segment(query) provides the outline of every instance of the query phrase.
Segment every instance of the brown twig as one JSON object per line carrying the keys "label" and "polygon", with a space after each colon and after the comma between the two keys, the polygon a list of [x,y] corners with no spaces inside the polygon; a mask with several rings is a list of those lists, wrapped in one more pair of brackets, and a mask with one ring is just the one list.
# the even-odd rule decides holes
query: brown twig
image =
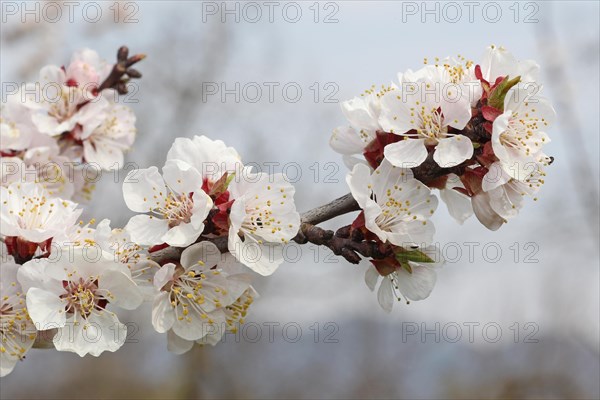
{"label": "brown twig", "polygon": [[98,88],[98,92],[111,88],[116,90],[120,94],[126,94],[128,91],[126,83],[131,79],[142,78],[142,73],[130,67],[132,66],[145,58],[145,54],[137,54],[128,58],[129,50],[125,45],[119,48],[117,55],[117,62],[113,67],[109,75]]}

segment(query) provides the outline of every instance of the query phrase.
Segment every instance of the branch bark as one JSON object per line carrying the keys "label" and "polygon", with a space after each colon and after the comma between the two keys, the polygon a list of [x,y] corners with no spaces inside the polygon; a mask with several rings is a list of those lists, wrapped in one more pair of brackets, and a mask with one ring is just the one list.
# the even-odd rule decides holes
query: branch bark
{"label": "branch bark", "polygon": [[[330,248],[336,255],[340,255],[353,264],[357,264],[364,257],[379,259],[388,257],[390,250],[387,246],[382,246],[375,242],[365,241],[363,237],[349,236],[349,226],[343,227],[336,231],[324,230],[316,225],[348,213],[361,210],[350,192],[343,196],[323,205],[307,211],[301,214],[301,225],[298,233],[292,240],[299,244],[311,243]],[[442,176],[452,173],[462,174],[462,170],[469,164],[470,160],[458,166],[451,168],[440,168],[430,155],[424,163],[417,167],[412,169],[416,179],[426,184]],[[161,264],[167,262],[178,261],[184,248],[167,247],[167,248],[151,253],[151,259]],[[228,252],[228,237],[207,238],[202,236],[197,241],[212,241],[221,252]]]}

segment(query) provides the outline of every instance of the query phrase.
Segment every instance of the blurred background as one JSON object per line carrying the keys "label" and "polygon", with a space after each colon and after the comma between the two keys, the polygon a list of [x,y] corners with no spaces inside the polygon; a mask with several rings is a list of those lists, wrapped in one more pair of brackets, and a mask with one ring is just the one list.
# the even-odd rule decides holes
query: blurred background
{"label": "blurred background", "polygon": [[[241,335],[228,335],[219,346],[197,348],[182,357],[167,353],[166,338],[151,329],[149,306],[120,318],[132,324],[128,343],[117,353],[82,359],[74,354],[35,350],[0,384],[1,398],[600,398],[600,364],[598,216],[599,146],[599,2],[477,2],[473,9],[466,3],[346,1],[322,2],[264,2],[134,1],[72,2],[72,14],[63,2],[2,2],[1,82],[33,81],[44,64],[67,64],[74,50],[88,46],[112,63],[120,44],[149,55],[138,68],[145,76],[124,99],[137,115],[138,138],[127,160],[141,167],[161,166],[174,137],[205,134],[237,148],[244,160],[266,171],[286,172],[297,187],[296,204],[302,212],[346,193],[345,166],[328,145],[331,129],[346,123],[338,105],[372,86],[397,81],[396,72],[421,67],[424,57],[461,55],[477,62],[488,44],[503,45],[520,59],[535,59],[542,67],[543,93],[554,101],[560,120],[548,132],[553,142],[546,148],[555,158],[537,202],[529,201],[517,218],[493,233],[473,219],[458,227],[441,204],[434,218],[437,240],[448,260],[429,299],[421,302],[396,304],[391,314],[384,313],[362,279],[366,265],[353,266],[318,248],[290,246],[285,263],[271,278],[257,278],[256,286],[262,296],[252,307]],[[90,217],[110,218],[115,226],[123,226],[130,216],[120,193],[125,172],[105,175],[85,213]],[[349,215],[330,222],[330,228],[352,221]]]}

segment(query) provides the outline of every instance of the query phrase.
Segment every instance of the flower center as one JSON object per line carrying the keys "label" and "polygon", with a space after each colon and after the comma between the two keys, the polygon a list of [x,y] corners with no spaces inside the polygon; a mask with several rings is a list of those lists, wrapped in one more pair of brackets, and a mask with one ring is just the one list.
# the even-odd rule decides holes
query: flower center
{"label": "flower center", "polygon": [[177,226],[182,223],[189,223],[193,214],[193,200],[185,194],[177,195],[171,192],[167,195],[164,207],[156,209],[155,212],[163,217],[163,219],[168,220],[169,226],[171,228]]}
{"label": "flower center", "polygon": [[84,279],[80,277],[79,281],[64,281],[63,286],[66,292],[61,297],[66,300],[66,313],[76,313],[86,318],[93,312],[104,310],[108,302],[109,292],[98,287],[98,280],[93,278]]}
{"label": "flower center", "polygon": [[[447,136],[448,129],[443,123],[443,117],[440,110],[436,108],[432,108],[431,110],[428,110],[422,105],[420,111],[416,112],[414,108],[411,108],[411,117],[416,115],[419,120],[417,131],[418,135],[426,139],[426,144],[430,144],[432,145],[437,144],[438,140]],[[414,120],[410,122],[414,122]]]}
{"label": "flower center", "polygon": [[173,281],[164,286],[162,290],[170,293],[170,298],[171,304],[175,311],[176,316],[179,321],[185,321],[189,323],[193,321],[192,317],[198,317],[210,324],[215,323],[204,310],[204,304],[208,301],[212,302],[216,308],[224,307],[219,297],[227,294],[225,289],[211,281],[208,276],[209,274],[218,275],[222,272],[218,270],[213,270],[202,272],[191,270],[185,271],[182,266],[177,266],[175,272]]}
{"label": "flower center", "polygon": [[500,134],[500,142],[503,146],[513,148],[528,156],[533,153],[537,152],[541,144],[540,141],[544,143],[544,138],[539,139],[534,137],[534,133],[540,129],[537,118],[527,120],[519,117],[519,113],[513,113],[507,129]]}

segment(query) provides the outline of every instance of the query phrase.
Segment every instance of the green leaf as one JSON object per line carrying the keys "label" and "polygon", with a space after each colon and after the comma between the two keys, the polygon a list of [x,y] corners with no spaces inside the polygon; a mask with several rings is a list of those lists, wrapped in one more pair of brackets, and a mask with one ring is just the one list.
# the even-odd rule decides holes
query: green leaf
{"label": "green leaf", "polygon": [[214,196],[218,196],[226,191],[230,183],[233,179],[235,176],[235,174],[228,174],[228,172],[225,172],[212,186],[208,194]]}
{"label": "green leaf", "polygon": [[[403,248],[398,248],[395,252],[395,256],[396,260],[404,267],[403,263],[408,265],[408,261],[423,263],[434,263],[434,260],[424,253],[418,250],[407,250]],[[409,272],[412,272],[411,268],[406,270]]]}
{"label": "green leaf", "polygon": [[408,262],[401,262],[401,267],[407,271],[408,273],[412,274],[413,271],[412,268]]}
{"label": "green leaf", "polygon": [[227,178],[225,187],[228,188],[229,185],[234,178],[235,177],[235,173],[231,173]]}
{"label": "green leaf", "polygon": [[504,110],[504,102],[507,92],[520,81],[520,75],[512,79],[509,79],[509,76],[506,76],[494,89],[491,93],[488,99],[488,105],[497,109],[503,112]]}

